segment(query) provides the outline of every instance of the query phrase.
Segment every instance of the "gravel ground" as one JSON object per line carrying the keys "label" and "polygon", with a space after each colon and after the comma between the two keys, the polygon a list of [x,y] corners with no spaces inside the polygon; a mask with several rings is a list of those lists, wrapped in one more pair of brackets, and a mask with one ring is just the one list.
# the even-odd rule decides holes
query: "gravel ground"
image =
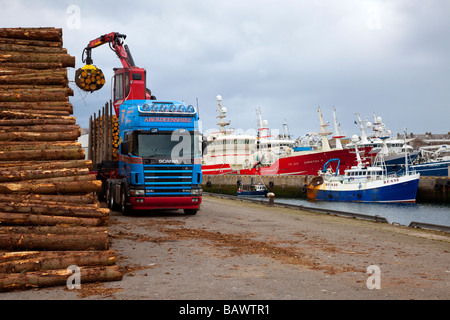
{"label": "gravel ground", "polygon": [[[112,211],[109,228],[112,239],[112,249],[116,251],[118,256],[117,264],[123,269],[123,281],[91,284],[82,284],[81,290],[72,290],[62,287],[4,293],[0,293],[0,299],[17,300],[23,299],[86,300],[321,300],[394,300],[401,299],[446,300],[450,298],[450,238],[448,234],[290,209],[250,203],[205,195],[201,209],[195,216],[184,216],[181,211],[169,211],[149,213],[127,217]],[[378,273],[367,273],[367,267],[376,265]]]}

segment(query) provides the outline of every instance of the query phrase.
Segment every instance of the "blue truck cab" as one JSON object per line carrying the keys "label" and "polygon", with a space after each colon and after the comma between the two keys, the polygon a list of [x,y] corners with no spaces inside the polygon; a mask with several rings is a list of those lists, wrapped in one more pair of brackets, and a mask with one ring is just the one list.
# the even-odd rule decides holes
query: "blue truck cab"
{"label": "blue truck cab", "polygon": [[175,209],[183,209],[185,214],[196,214],[202,201],[201,143],[199,135],[198,120],[198,114],[195,107],[178,101],[142,100],[125,100],[119,107],[119,158],[118,165],[119,175],[117,179],[108,179],[106,189],[106,199],[109,207],[120,206],[122,213],[127,214],[134,210]]}

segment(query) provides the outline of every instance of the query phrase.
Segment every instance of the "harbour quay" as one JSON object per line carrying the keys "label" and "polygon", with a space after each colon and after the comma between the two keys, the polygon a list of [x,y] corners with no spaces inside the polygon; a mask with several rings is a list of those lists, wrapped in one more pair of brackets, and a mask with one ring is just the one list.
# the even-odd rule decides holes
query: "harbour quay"
{"label": "harbour quay", "polygon": [[[263,183],[268,188],[269,192],[273,192],[277,197],[296,198],[306,198],[306,188],[315,176],[303,175],[250,175],[228,174],[222,175],[203,175],[202,187],[205,192],[235,195],[240,184],[254,184]],[[419,203],[429,203],[450,204],[450,177],[421,177],[419,183],[416,200]]]}

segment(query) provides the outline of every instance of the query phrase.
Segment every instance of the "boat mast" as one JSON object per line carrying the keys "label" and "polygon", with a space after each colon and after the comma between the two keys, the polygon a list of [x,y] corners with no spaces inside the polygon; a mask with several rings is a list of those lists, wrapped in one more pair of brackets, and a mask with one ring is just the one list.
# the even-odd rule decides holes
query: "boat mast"
{"label": "boat mast", "polygon": [[404,132],[405,136],[404,150],[405,156],[405,174],[406,176],[409,175],[409,167],[408,158],[407,141],[407,136],[406,127]]}
{"label": "boat mast", "polygon": [[334,120],[335,134],[332,138],[334,138],[336,142],[336,149],[343,149],[342,144],[340,139],[344,137],[344,135],[341,135],[339,131],[340,124],[337,123],[336,114],[336,110],[334,106],[333,107],[333,116]]}
{"label": "boat mast", "polygon": [[325,127],[326,127],[330,124],[324,124],[322,113],[320,107],[320,105],[318,108],[320,124],[321,126],[321,131],[320,133],[322,141],[322,151],[327,151],[331,150],[327,137],[327,135],[331,134],[331,132],[326,132]]}
{"label": "boat mast", "polygon": [[224,134],[225,135],[227,133],[226,128],[226,126],[230,125],[231,121],[225,122],[224,121],[225,116],[226,118],[226,113],[227,111],[225,107],[222,107],[221,103],[222,101],[222,96],[218,95],[216,98],[216,99],[218,103],[218,108],[219,116],[216,117],[220,120],[219,121],[217,124],[220,128],[220,133]]}
{"label": "boat mast", "polygon": [[360,127],[361,135],[361,143],[369,143],[367,135],[364,128],[363,121],[362,121],[360,116],[359,113],[356,113]]}

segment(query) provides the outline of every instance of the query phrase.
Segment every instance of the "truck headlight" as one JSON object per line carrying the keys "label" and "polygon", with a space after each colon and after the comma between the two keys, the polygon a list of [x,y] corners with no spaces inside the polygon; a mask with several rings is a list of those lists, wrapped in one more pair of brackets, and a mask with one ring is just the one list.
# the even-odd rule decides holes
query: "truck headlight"
{"label": "truck headlight", "polygon": [[133,196],[145,196],[145,190],[141,189],[131,189],[130,191],[130,195]]}
{"label": "truck headlight", "polygon": [[196,189],[191,189],[191,196],[201,196],[202,194],[202,189],[200,188]]}

